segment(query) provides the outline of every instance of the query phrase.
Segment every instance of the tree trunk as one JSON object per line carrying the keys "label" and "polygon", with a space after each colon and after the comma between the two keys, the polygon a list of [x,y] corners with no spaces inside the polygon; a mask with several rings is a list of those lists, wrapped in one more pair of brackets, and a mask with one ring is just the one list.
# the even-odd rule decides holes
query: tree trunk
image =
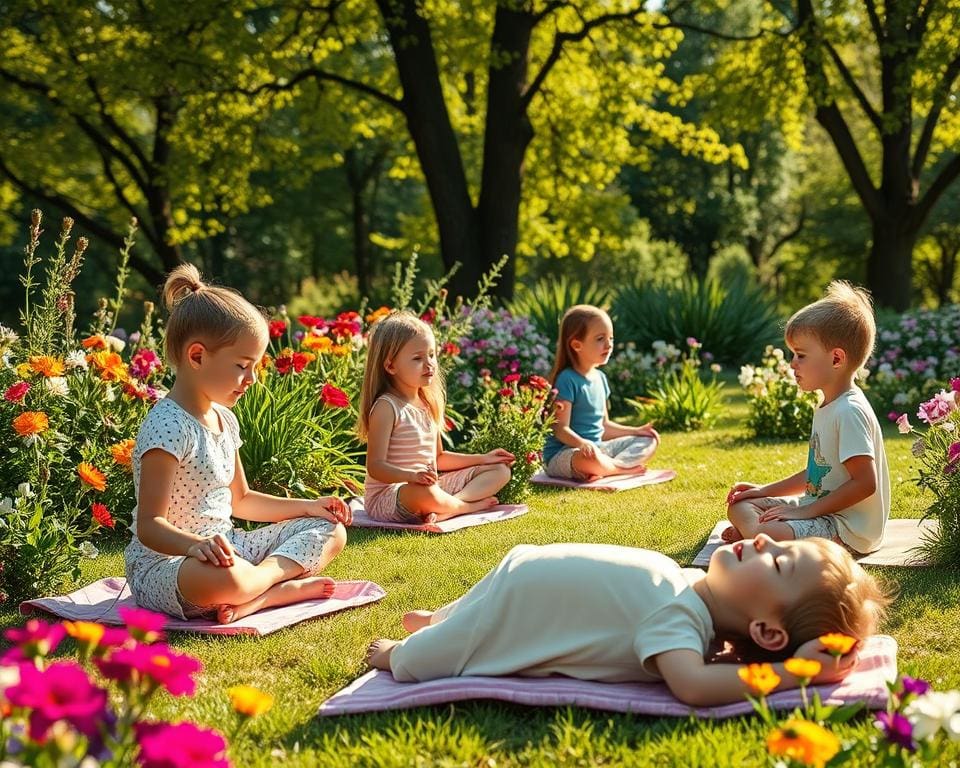
{"label": "tree trunk", "polygon": [[877,304],[900,311],[908,309],[912,299],[913,251],[918,235],[917,231],[903,226],[903,216],[892,215],[872,221],[872,242],[867,264],[867,283]]}

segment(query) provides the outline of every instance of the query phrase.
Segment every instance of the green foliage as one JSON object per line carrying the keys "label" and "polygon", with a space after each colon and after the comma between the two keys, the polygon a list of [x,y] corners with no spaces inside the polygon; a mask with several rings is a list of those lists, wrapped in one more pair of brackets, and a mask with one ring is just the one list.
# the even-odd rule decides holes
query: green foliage
{"label": "green foliage", "polygon": [[687,277],[680,284],[640,283],[624,288],[615,299],[613,306],[614,325],[619,339],[633,341],[639,349],[649,347],[655,340],[664,340],[680,347],[688,337],[695,338],[721,362],[737,364],[758,357],[765,345],[775,340],[779,334],[774,306],[759,287],[745,283],[736,283],[726,286],[712,280],[700,281]]}
{"label": "green foliage", "polygon": [[691,431],[703,429],[712,425],[718,416],[722,397],[723,382],[717,380],[715,372],[711,372],[710,380],[705,382],[700,373],[700,362],[696,346],[692,345],[691,351],[678,370],[669,370],[654,387],[649,397],[627,400],[636,409],[641,420],[652,422],[657,429],[668,431]]}
{"label": "green foliage", "polygon": [[596,282],[582,283],[569,279],[565,274],[554,278],[544,278],[537,281],[532,287],[520,286],[514,298],[506,304],[512,314],[526,317],[536,326],[537,330],[549,340],[549,348],[554,349],[557,343],[561,318],[568,308],[578,304],[588,304],[609,310],[611,293],[608,289],[599,287]]}
{"label": "green foliage", "polygon": [[807,439],[810,434],[814,412],[818,401],[816,392],[803,392],[797,384],[791,368],[784,358],[782,349],[767,346],[761,363],[756,366],[746,365],[741,368],[739,380],[747,393],[751,412],[746,423],[757,437],[765,437],[791,439]]}

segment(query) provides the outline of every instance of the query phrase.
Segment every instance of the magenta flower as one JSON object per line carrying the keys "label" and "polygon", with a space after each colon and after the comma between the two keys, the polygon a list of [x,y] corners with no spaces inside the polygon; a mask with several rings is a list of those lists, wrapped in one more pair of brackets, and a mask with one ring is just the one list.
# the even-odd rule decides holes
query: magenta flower
{"label": "magenta flower", "polygon": [[95,659],[95,663],[105,677],[119,682],[122,686],[130,688],[144,684],[149,691],[161,685],[173,696],[194,695],[196,682],[193,676],[201,671],[202,665],[199,660],[185,654],[178,654],[163,644],[146,645],[138,644],[131,648],[117,648],[108,657]]}
{"label": "magenta flower", "polygon": [[1,663],[8,664],[47,656],[55,650],[65,635],[65,628],[60,624],[50,624],[45,621],[37,619],[29,619],[24,626],[19,628],[15,627],[5,631],[4,637],[16,646],[5,653]]}
{"label": "magenta flower", "polygon": [[167,617],[162,614],[135,607],[122,606],[118,608],[118,613],[133,637],[141,642],[150,643],[163,639],[164,635],[163,630],[167,622]]}
{"label": "magenta flower", "polygon": [[913,738],[913,727],[909,720],[902,714],[898,712],[890,713],[881,711],[876,717],[875,723],[882,729],[886,738],[890,743],[898,745],[912,752],[917,748]]}
{"label": "magenta flower", "polygon": [[513,373],[506,375],[503,379],[503,384],[510,384],[516,382],[518,382],[521,378],[520,374]]}
{"label": "magenta flower", "polygon": [[950,387],[953,392],[960,392],[960,377],[956,378],[952,378],[950,381]]}
{"label": "magenta flower", "polygon": [[226,741],[218,732],[200,728],[190,722],[185,722],[177,724],[140,722],[135,724],[134,728],[140,748],[138,759],[141,768],[229,768],[230,764],[226,756]]}
{"label": "magenta flower", "polygon": [[901,681],[903,689],[902,696],[913,695],[919,696],[926,694],[931,688],[930,683],[921,679],[902,676]]}
{"label": "magenta flower", "polygon": [[149,349],[139,349],[131,358],[129,365],[130,372],[137,378],[141,380],[145,380],[155,371],[159,370],[163,367],[159,356],[153,351]]}
{"label": "magenta flower", "polygon": [[31,387],[30,383],[26,381],[19,381],[11,386],[4,392],[3,398],[9,402],[22,404],[25,397]]}
{"label": "magenta flower", "polygon": [[54,662],[42,671],[31,664],[25,664],[20,667],[20,682],[6,689],[5,696],[11,705],[30,710],[29,721],[29,734],[31,739],[41,744],[45,741],[50,725],[63,719],[77,730],[92,739],[98,736],[100,723],[106,718],[107,692],[91,683],[85,671],[73,661]]}
{"label": "magenta flower", "polygon": [[899,423],[899,419],[901,415],[896,411],[890,411],[887,415],[888,420]]}
{"label": "magenta flower", "polygon": [[936,424],[947,418],[956,408],[954,400],[954,391],[949,393],[941,391],[928,401],[920,405],[917,415],[920,420],[930,425]]}

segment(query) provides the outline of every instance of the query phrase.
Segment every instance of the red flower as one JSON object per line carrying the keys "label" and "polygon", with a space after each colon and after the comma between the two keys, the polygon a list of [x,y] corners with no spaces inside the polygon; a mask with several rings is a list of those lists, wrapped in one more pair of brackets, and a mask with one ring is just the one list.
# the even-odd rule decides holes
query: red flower
{"label": "red flower", "polygon": [[348,395],[342,390],[326,382],[322,388],[320,395],[323,402],[327,405],[339,408],[349,408],[350,402]]}
{"label": "red flower", "polygon": [[326,323],[324,319],[319,317],[307,315],[302,315],[298,317],[298,322],[305,327],[310,329],[319,328],[326,328]]}
{"label": "red flower", "polygon": [[346,311],[337,315],[336,320],[340,321],[349,322],[353,322],[359,320],[360,316],[358,312],[354,311]]}
{"label": "red flower", "polygon": [[445,417],[444,422],[444,427],[445,431],[452,431],[456,429],[456,425],[454,421],[449,417]]}
{"label": "red flower", "polygon": [[514,373],[510,373],[502,379],[505,384],[510,384],[516,382],[518,382],[521,378],[520,374]]}
{"label": "red flower", "polygon": [[539,460],[540,456],[539,452],[535,451],[530,451],[525,455],[525,460],[528,465],[532,464]]}
{"label": "red flower", "polygon": [[105,504],[94,502],[91,506],[91,513],[94,520],[103,527],[114,528],[115,526],[115,522]]}
{"label": "red flower", "polygon": [[269,334],[271,339],[276,339],[281,337],[286,333],[287,327],[287,323],[282,320],[274,320],[269,322],[268,326],[269,328]]}
{"label": "red flower", "polygon": [[30,383],[26,381],[19,381],[7,389],[4,394],[4,399],[9,402],[22,404],[25,396],[31,387]]}
{"label": "red flower", "polygon": [[528,380],[530,385],[539,390],[546,391],[550,389],[550,383],[545,378],[538,375],[531,375]]}
{"label": "red flower", "polygon": [[505,387],[498,390],[498,394],[504,397],[510,397],[514,394],[514,390],[509,387]]}
{"label": "red flower", "polygon": [[461,352],[461,348],[455,343],[451,341],[443,343],[443,353],[453,356],[459,355]]}
{"label": "red flower", "polygon": [[342,339],[351,337],[361,333],[362,327],[359,321],[350,319],[341,319],[339,318],[330,326],[331,334],[336,337]]}
{"label": "red flower", "polygon": [[428,324],[432,324],[436,317],[437,311],[433,308],[429,308],[425,313],[421,315],[421,320]]}

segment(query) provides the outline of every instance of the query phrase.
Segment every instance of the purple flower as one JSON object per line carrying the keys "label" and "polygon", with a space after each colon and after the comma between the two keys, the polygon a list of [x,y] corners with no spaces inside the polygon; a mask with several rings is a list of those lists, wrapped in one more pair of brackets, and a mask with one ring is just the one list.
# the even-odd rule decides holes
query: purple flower
{"label": "purple flower", "polygon": [[898,422],[899,425],[899,420],[901,415],[896,411],[891,411],[887,415],[888,421]]}
{"label": "purple flower", "polygon": [[216,731],[200,728],[189,722],[176,724],[139,722],[133,726],[140,747],[139,762],[142,768],[229,768],[230,764],[226,756],[226,740]]}
{"label": "purple flower", "polygon": [[929,691],[931,687],[927,681],[902,675],[901,680],[904,696],[911,695],[923,695]]}
{"label": "purple flower", "polygon": [[876,717],[876,723],[883,731],[886,738],[890,743],[898,745],[912,752],[917,748],[913,738],[913,730],[910,721],[902,714],[898,712],[891,713],[881,712]]}

